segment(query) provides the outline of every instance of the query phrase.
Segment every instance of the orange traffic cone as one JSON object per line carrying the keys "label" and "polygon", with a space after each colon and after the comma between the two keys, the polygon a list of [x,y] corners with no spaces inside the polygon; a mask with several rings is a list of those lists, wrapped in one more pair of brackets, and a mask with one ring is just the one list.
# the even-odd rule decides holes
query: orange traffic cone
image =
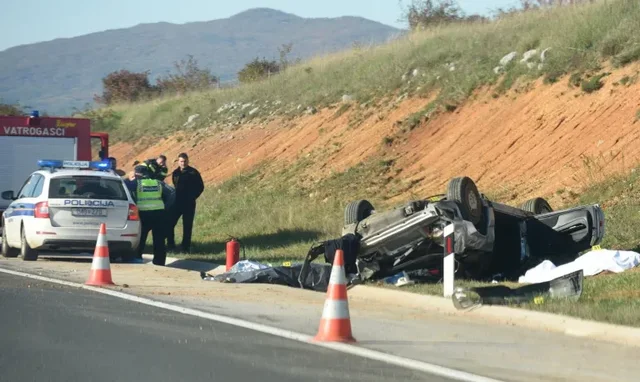
{"label": "orange traffic cone", "polygon": [[344,267],[344,255],[343,250],[337,249],[335,255],[333,265],[327,292],[327,296],[324,307],[318,333],[314,338],[315,341],[332,342],[357,342],[352,334],[346,284],[346,277]]}
{"label": "orange traffic cone", "polygon": [[102,222],[99,232],[89,277],[85,284],[98,286],[103,285],[115,285],[112,280],[110,265],[110,259],[107,239],[106,238],[106,225]]}

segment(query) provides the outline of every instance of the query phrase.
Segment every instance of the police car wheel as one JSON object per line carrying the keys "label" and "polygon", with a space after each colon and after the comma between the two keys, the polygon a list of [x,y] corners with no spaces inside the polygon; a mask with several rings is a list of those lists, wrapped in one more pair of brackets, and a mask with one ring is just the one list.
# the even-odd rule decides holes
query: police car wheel
{"label": "police car wheel", "polygon": [[38,252],[30,247],[26,240],[24,227],[22,228],[21,237],[21,254],[24,261],[36,261],[38,257]]}
{"label": "police car wheel", "polygon": [[136,252],[133,250],[126,250],[121,252],[121,258],[123,262],[132,262],[136,255]]}
{"label": "police car wheel", "polygon": [[5,224],[3,228],[2,239],[2,254],[4,257],[11,258],[17,257],[20,251],[16,248],[10,248],[6,239],[6,226]]}

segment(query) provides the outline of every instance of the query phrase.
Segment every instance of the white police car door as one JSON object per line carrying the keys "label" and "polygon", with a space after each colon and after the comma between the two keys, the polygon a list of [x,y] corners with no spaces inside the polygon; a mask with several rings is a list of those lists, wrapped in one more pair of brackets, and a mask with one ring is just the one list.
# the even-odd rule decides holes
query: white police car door
{"label": "white police car door", "polygon": [[114,228],[123,228],[127,223],[129,203],[124,187],[120,179],[89,175],[61,175],[50,179],[49,198],[49,210],[52,226],[57,227],[89,228],[94,229],[102,223],[106,223],[107,229]]}
{"label": "white police car door", "polygon": [[30,223],[30,220],[34,218],[35,207],[39,196],[41,196],[45,180],[43,176],[39,174],[32,174],[27,180],[17,195],[17,199],[12,202],[5,213],[5,218],[8,243],[15,247],[19,246],[21,242],[21,232],[22,222],[26,225]]}

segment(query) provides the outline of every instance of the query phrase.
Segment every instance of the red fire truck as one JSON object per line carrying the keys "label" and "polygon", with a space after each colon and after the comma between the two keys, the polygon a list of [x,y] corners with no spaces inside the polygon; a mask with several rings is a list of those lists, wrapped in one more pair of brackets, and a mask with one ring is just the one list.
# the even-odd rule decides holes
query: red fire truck
{"label": "red fire truck", "polygon": [[[31,173],[38,169],[37,160],[42,159],[75,160],[99,160],[108,158],[109,138],[107,133],[91,132],[90,119],[78,118],[50,117],[40,117],[38,112],[34,111],[30,116],[0,116],[0,192],[10,190],[17,194],[23,184]],[[0,217],[11,201],[0,199]]]}

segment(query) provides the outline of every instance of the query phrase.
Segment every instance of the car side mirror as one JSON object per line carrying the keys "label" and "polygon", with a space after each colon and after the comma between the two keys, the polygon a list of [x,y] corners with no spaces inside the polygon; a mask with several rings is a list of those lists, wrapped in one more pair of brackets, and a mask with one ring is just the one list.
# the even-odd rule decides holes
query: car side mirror
{"label": "car side mirror", "polygon": [[3,191],[1,195],[2,199],[7,200],[15,200],[14,194],[15,193],[11,190],[7,191]]}

